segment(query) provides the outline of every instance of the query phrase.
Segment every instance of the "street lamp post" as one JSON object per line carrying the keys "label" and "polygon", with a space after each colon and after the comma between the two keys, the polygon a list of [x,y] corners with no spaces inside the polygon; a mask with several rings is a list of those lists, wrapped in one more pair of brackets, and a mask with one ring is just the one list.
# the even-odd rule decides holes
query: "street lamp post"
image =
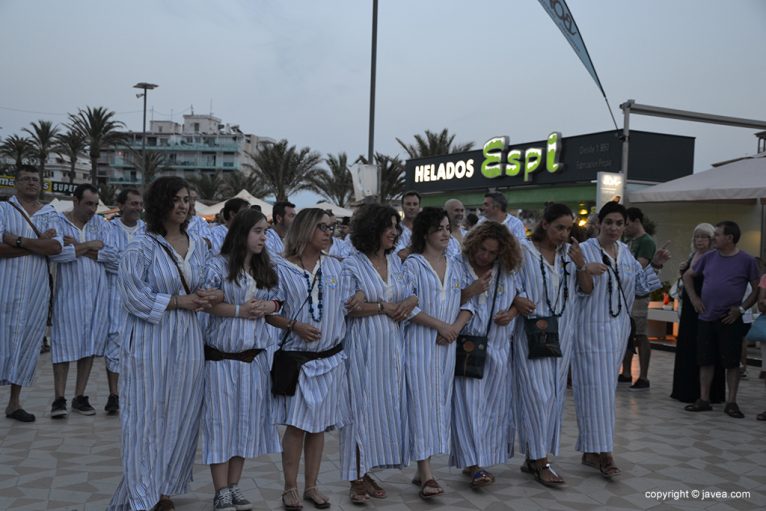
{"label": "street lamp post", "polygon": [[132,87],[143,90],[143,93],[137,95],[137,97],[143,97],[143,117],[142,140],[142,155],[143,163],[141,179],[141,187],[143,191],[146,185],[145,177],[146,179],[146,170],[148,165],[148,161],[146,151],[146,123],[147,101],[147,91],[154,89],[159,86],[158,85],[145,82],[139,82]]}

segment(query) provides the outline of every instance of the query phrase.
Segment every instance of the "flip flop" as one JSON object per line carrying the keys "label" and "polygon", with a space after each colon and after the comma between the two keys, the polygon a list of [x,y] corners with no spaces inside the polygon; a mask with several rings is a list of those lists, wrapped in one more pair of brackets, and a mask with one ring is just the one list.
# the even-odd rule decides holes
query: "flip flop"
{"label": "flip flop", "polygon": [[[421,489],[419,493],[420,498],[427,500],[437,496],[443,495],[444,491],[435,479],[429,479],[422,484]],[[425,488],[432,488],[438,490],[433,493],[425,493]]]}
{"label": "flip flop", "polygon": [[370,497],[381,499],[385,499],[387,496],[386,492],[369,474],[365,474],[362,479],[364,483],[365,488]]}
{"label": "flip flop", "polygon": [[495,481],[495,476],[489,472],[483,469],[479,469],[474,472],[471,476],[471,480],[470,487],[476,489],[484,487],[493,484]]}
{"label": "flip flop", "polygon": [[727,403],[724,408],[724,412],[731,417],[736,418],[744,418],[744,414],[741,411],[736,403]]}

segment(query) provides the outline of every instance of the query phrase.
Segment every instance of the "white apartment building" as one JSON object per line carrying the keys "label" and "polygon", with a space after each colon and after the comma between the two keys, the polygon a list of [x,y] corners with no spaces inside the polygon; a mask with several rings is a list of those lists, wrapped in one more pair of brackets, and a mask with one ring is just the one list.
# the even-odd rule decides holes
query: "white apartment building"
{"label": "white apartment building", "polygon": [[[165,120],[151,121],[146,134],[146,151],[161,154],[162,162],[157,175],[176,175],[186,178],[203,174],[227,173],[240,170],[249,159],[245,152],[257,152],[260,145],[276,142],[271,138],[242,133],[238,125],[223,124],[220,119],[212,115],[183,115],[183,124]],[[137,168],[136,161],[140,164],[142,145],[142,132],[127,132],[125,143],[119,147],[103,151],[99,163],[99,179],[116,186],[138,186],[141,181],[141,170]]]}

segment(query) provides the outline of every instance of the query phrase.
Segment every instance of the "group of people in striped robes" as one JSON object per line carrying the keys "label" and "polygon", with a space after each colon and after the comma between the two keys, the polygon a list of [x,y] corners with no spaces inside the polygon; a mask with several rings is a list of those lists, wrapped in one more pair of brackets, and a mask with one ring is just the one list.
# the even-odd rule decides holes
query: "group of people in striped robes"
{"label": "group of people in striped robes", "polygon": [[[520,235],[503,199],[488,193],[483,209],[485,220],[468,231],[458,230],[462,204],[453,200],[443,208],[420,208],[418,194],[405,194],[404,220],[391,206],[363,205],[351,219],[351,234],[345,239],[333,237],[335,223],[327,211],[309,207],[296,214],[291,202],[275,204],[272,226],[260,211],[232,203],[223,213],[224,228],[211,229],[194,214],[189,185],[179,177],[159,177],[144,194],[145,221],[128,236],[104,236],[103,244],[89,243],[88,232],[64,231],[43,208],[29,215],[42,236],[36,237],[9,206],[0,210],[0,283],[6,290],[19,271],[45,280],[45,258],[103,260],[105,286],[110,320],[104,330],[108,368],[119,374],[123,477],[110,504],[109,510],[173,510],[172,496],[188,492],[200,430],[203,462],[211,466],[216,511],[248,510],[253,507],[238,486],[246,459],[281,452],[284,477],[283,507],[298,511],[306,500],[321,509],[331,505],[317,485],[326,431],[339,429],[341,477],[349,482],[350,502],[363,505],[371,498],[386,498],[386,491],[372,475],[373,470],[417,465],[413,481],[421,498],[429,500],[444,493],[429,462],[434,455],[449,455],[449,464],[462,470],[473,489],[493,484],[495,477],[487,468],[510,461],[517,441],[524,458],[522,469],[547,487],[564,483],[548,458],[557,455],[568,374],[571,368],[582,461],[610,479],[621,472],[613,459],[614,403],[618,369],[628,339],[629,315],[634,296],[661,287],[656,272],[671,255],[662,249],[644,269],[620,240],[625,224],[625,208],[610,202],[599,211],[600,235],[580,244],[571,237],[573,214],[565,204],[549,204],[529,239]],[[3,303],[0,351],[9,339],[30,327]],[[3,352],[1,380],[18,388],[29,383],[14,373],[7,352]],[[47,297],[42,286],[28,307],[42,318]],[[297,490],[301,456],[304,464],[304,492]],[[21,409],[17,390],[6,413]],[[45,318],[30,335],[41,337]],[[29,268],[9,270],[9,263],[26,264]]]}

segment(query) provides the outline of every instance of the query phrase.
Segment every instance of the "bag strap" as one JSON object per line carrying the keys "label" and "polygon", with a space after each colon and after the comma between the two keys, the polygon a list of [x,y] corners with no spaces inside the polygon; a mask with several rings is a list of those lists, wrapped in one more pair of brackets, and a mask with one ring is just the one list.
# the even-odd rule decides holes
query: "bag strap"
{"label": "bag strap", "polygon": [[35,234],[38,238],[42,238],[42,234],[39,230],[34,224],[24,210],[13,202],[9,201],[7,202],[18,211],[24,219],[30,226],[33,230]]}
{"label": "bag strap", "polygon": [[191,289],[187,282],[175,256],[168,247],[163,244],[157,239],[153,236],[148,236],[151,238],[164,250],[176,266],[178,272],[184,289],[187,295],[192,294]]}
{"label": "bag strap", "polygon": [[485,337],[488,337],[492,322],[492,318],[494,313],[494,308],[496,303],[497,293],[500,277],[500,267],[498,264],[497,269],[496,280],[494,288],[492,303],[488,320],[487,329],[486,327]]}

